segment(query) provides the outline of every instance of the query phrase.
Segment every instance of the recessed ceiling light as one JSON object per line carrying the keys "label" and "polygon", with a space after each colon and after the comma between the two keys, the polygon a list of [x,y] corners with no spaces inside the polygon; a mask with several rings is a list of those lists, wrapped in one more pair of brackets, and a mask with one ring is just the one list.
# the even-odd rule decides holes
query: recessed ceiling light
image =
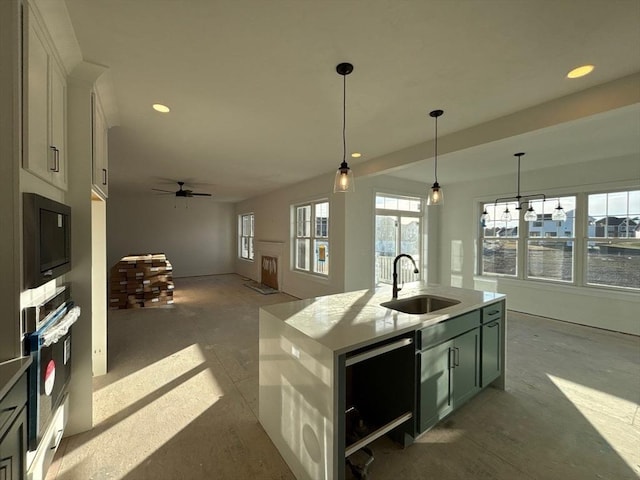
{"label": "recessed ceiling light", "polygon": [[170,112],[170,108],[168,106],[161,104],[153,104],[153,109],[157,111],[162,113],[166,113]]}
{"label": "recessed ceiling light", "polygon": [[593,65],[583,65],[572,70],[567,74],[567,78],[571,78],[571,79],[583,77],[583,76],[587,75],[593,71],[594,67]]}
{"label": "recessed ceiling light", "polygon": [[354,158],[359,158],[361,157],[361,153],[357,152],[353,152],[352,154],[351,152],[351,157]]}

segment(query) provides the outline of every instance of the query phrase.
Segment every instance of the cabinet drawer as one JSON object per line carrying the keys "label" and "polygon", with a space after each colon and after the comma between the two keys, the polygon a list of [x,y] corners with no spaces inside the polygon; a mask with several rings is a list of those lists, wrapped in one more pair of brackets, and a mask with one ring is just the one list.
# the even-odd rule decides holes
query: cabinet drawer
{"label": "cabinet drawer", "polygon": [[499,302],[482,308],[482,323],[485,324],[502,318],[503,314],[504,302]]}
{"label": "cabinet drawer", "polygon": [[480,324],[480,310],[476,310],[465,314],[422,329],[418,331],[417,346],[418,349],[424,349],[442,342],[457,336],[479,326]]}
{"label": "cabinet drawer", "polygon": [[20,378],[7,394],[7,395],[0,400],[0,433],[4,431],[4,428],[8,426],[10,421],[15,417],[22,407],[26,404],[27,398],[27,374],[25,373]]}

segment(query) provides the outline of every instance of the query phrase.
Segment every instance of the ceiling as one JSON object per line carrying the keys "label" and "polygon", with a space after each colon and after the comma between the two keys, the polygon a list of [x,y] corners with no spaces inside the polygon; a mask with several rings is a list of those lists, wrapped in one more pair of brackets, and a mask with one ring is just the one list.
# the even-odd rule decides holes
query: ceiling
{"label": "ceiling", "polygon": [[[65,0],[65,4],[84,60],[107,66],[114,107],[109,134],[110,186],[114,191],[136,189],[153,194],[152,188],[165,188],[171,180],[183,180],[221,201],[237,201],[336,170],[342,159],[342,78],[334,69],[343,60],[354,64],[354,72],[347,77],[347,149],[363,153],[361,159],[348,160],[357,177],[359,171],[373,172],[376,159],[434,139],[434,126],[428,112],[439,107],[445,111],[438,124],[439,135],[444,137],[598,85],[640,72],[640,2],[633,0],[571,0],[541,1],[341,0],[313,1],[273,0]],[[634,105],[614,112],[563,122],[442,155],[438,175],[452,182],[501,171],[517,150],[537,149],[534,155],[554,163],[583,161],[600,153],[640,153],[640,110]],[[397,162],[392,174],[431,183],[430,153]],[[564,78],[568,70],[586,62],[597,66],[592,75],[574,80]],[[171,112],[163,115],[150,108],[154,102],[169,105]]]}

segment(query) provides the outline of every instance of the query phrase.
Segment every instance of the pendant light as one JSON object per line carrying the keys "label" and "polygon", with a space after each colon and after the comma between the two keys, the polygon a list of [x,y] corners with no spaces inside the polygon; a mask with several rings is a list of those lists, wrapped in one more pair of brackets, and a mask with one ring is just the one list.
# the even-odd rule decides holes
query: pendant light
{"label": "pendant light", "polygon": [[553,221],[562,222],[566,221],[567,217],[567,216],[563,208],[560,203],[560,199],[558,197],[558,203],[552,214],[552,219]]}
{"label": "pendant light", "polygon": [[440,109],[434,110],[429,113],[430,116],[435,119],[435,128],[434,151],[434,182],[429,193],[427,200],[427,206],[436,206],[444,204],[443,192],[438,182],[437,175],[437,155],[438,151],[437,146],[437,127],[438,119],[444,112]]}
{"label": "pendant light", "polygon": [[[524,151],[513,154],[517,159],[517,192],[515,196],[499,198],[495,200],[495,204],[505,201],[515,201],[516,205],[515,209],[519,212],[524,204],[528,203],[528,207],[524,216],[524,221],[536,221],[538,216],[532,205],[531,200],[538,199],[546,200],[546,196],[544,194],[520,195],[520,188],[521,157],[525,155]],[[507,205],[502,215],[501,220],[506,221],[510,221],[512,217],[511,213]],[[485,209],[482,215],[485,222],[489,219],[489,216]]]}
{"label": "pendant light", "polygon": [[337,65],[336,70],[338,74],[343,76],[343,126],[342,130],[343,146],[343,159],[336,173],[333,188],[334,193],[339,192],[355,192],[355,186],[353,173],[346,161],[346,76],[353,72],[353,65],[349,63],[341,63]]}

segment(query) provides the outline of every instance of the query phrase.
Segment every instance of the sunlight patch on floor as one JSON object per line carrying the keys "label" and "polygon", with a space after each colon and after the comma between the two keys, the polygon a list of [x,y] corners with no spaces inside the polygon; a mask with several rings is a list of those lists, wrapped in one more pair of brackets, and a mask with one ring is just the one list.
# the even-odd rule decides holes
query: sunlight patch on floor
{"label": "sunlight patch on floor", "polygon": [[193,344],[168,356],[146,366],[94,392],[94,426],[99,424],[115,414],[134,404],[163,386],[206,362],[199,345]]}
{"label": "sunlight patch on floor", "polygon": [[83,441],[77,449],[83,453],[73,456],[75,462],[63,461],[60,473],[77,469],[83,470],[97,459],[92,458],[97,449],[109,444],[108,455],[104,452],[95,455],[101,459],[100,470],[110,479],[124,478],[127,474],[143,463],[159,449],[193,422],[219,400],[225,394],[209,368],[204,367],[205,359],[198,345],[194,344],[174,354],[125,377],[94,394],[94,404],[102,413],[102,421],[95,421],[93,433],[99,433]]}
{"label": "sunlight patch on floor", "polygon": [[[631,426],[638,404],[634,402],[557,376],[546,374],[555,385],[577,409],[610,446],[614,450],[620,455],[633,471],[637,471],[640,460],[640,454],[638,436],[628,432],[633,429],[621,430],[618,425],[620,421]],[[610,421],[614,419],[619,421]]]}

